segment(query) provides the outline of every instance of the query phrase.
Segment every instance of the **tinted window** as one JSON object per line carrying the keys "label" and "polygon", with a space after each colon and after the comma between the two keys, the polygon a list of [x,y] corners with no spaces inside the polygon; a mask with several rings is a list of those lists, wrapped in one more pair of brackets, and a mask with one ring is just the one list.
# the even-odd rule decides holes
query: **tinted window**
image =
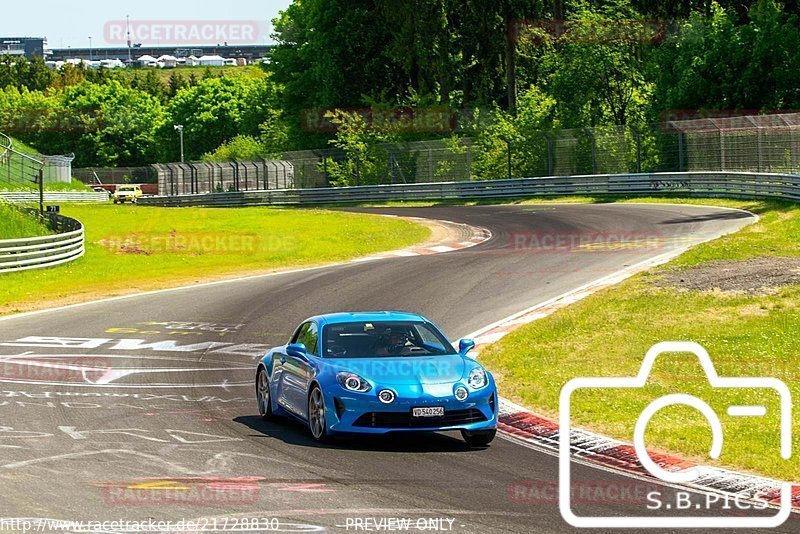
{"label": "tinted window", "polygon": [[307,349],[307,354],[316,354],[318,346],[318,326],[314,323],[309,323],[309,326],[305,334],[305,339],[304,343]]}
{"label": "tinted window", "polygon": [[292,344],[298,343],[304,336],[310,324],[311,323],[303,323],[298,329],[295,333],[290,342]]}
{"label": "tinted window", "polygon": [[327,325],[323,330],[322,343],[324,357],[333,358],[365,358],[431,356],[457,353],[447,339],[430,323],[407,321],[409,322],[358,322]]}
{"label": "tinted window", "polygon": [[301,343],[305,345],[306,349],[309,354],[316,354],[318,346],[318,328],[316,324],[312,322],[307,322],[300,327],[292,339],[291,343]]}

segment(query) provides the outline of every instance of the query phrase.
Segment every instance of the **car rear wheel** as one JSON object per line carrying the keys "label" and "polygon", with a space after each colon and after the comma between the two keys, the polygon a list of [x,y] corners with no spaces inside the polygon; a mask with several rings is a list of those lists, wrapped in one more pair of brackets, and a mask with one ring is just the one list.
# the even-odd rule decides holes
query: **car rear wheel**
{"label": "car rear wheel", "polygon": [[463,438],[470,447],[487,447],[494,439],[496,435],[496,430],[473,431],[462,430],[461,433]]}
{"label": "car rear wheel", "polygon": [[314,386],[309,396],[308,416],[309,428],[314,439],[318,441],[326,441],[328,437],[324,400],[322,392],[318,386]]}
{"label": "car rear wheel", "polygon": [[270,420],[274,417],[272,409],[268,378],[265,368],[261,367],[258,373],[256,383],[256,389],[259,412],[263,420]]}

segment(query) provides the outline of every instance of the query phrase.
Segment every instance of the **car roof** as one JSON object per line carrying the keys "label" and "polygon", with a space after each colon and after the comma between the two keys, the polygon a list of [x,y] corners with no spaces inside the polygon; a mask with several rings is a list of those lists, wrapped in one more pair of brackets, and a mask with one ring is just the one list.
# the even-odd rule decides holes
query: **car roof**
{"label": "car roof", "polygon": [[386,322],[403,321],[430,322],[424,317],[418,314],[394,311],[381,311],[377,312],[348,312],[328,314],[316,316],[309,319],[316,321],[319,325],[359,322]]}

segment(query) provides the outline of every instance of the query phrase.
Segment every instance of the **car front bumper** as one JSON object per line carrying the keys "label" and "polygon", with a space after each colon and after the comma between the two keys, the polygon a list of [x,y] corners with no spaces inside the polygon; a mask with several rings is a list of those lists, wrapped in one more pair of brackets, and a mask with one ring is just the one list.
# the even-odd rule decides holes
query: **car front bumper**
{"label": "car front bumper", "polygon": [[[409,393],[393,390],[398,396],[392,404],[385,404],[379,401],[375,392],[364,394],[355,394],[343,391],[326,396],[326,412],[329,433],[385,434],[391,432],[429,432],[455,430],[479,431],[497,429],[498,397],[493,383],[477,391],[470,389],[470,396],[464,401],[457,400],[452,393],[452,387],[445,388],[449,393],[430,391]],[[412,417],[412,409],[416,407],[443,407],[445,415],[441,417]]]}

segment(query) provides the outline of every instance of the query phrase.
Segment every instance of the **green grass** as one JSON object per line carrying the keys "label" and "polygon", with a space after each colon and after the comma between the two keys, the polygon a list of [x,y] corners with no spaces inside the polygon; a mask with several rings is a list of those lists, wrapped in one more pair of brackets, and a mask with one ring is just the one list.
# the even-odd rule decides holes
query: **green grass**
{"label": "green grass", "polygon": [[[167,84],[172,73],[176,73],[181,74],[187,80],[193,73],[198,80],[202,78],[207,68],[211,71],[214,76],[220,76],[241,75],[259,78],[266,76],[265,71],[258,66],[253,65],[247,66],[233,66],[213,67],[197,66],[193,67],[181,66],[170,69],[152,69],[163,83]],[[124,74],[129,77],[142,77],[147,74],[147,69],[134,69],[124,71]]]}
{"label": "green grass", "polygon": [[51,269],[4,275],[0,279],[0,314],[4,314],[115,295],[243,275],[269,272],[281,268],[309,266],[341,261],[381,251],[401,248],[426,240],[431,233],[428,228],[405,220],[329,211],[253,207],[237,209],[136,207],[103,205],[62,205],[62,213],[80,220],[86,228],[87,248],[85,257],[67,265]]}
{"label": "green grass", "polygon": [[[4,178],[8,175],[3,174],[3,166],[0,164],[0,191],[38,192],[38,186],[33,183],[22,183],[15,181],[9,182]],[[45,184],[45,191],[50,192],[91,192],[91,189],[78,180],[72,179],[71,183],[57,183]]]}
{"label": "green grass", "polygon": [[[714,260],[738,260],[762,256],[800,256],[800,207],[786,203],[715,200],[688,200],[680,202],[744,208],[760,214],[761,220],[739,232],[695,247],[667,266],[656,268],[517,330],[483,352],[481,359],[497,376],[502,394],[537,412],[553,417],[558,415],[559,391],[568,380],[578,377],[635,375],[647,350],[658,341],[697,341],[709,351],[721,376],[761,376],[781,378],[791,389],[794,399],[800,399],[800,369],[797,365],[800,341],[800,286],[790,286],[763,297],[656,287],[651,282],[668,269],[680,269]],[[573,401],[573,423],[630,442],[637,416],[649,402],[667,393],[692,393],[707,401],[720,414],[725,432],[725,443],[719,465],[800,482],[800,462],[782,460],[779,454],[777,396],[743,391],[710,391],[694,356],[671,355],[658,360],[648,388],[613,392],[594,391],[577,394]],[[668,408],[651,421],[647,436],[651,448],[680,454],[709,464],[710,433],[707,424],[690,409]],[[763,419],[743,418],[735,421],[724,412],[727,405],[740,404],[766,404],[770,413]],[[800,446],[800,419],[794,418],[794,449]],[[675,199],[644,199],[637,202],[679,202]]]}
{"label": "green grass", "polygon": [[35,149],[28,145],[16,139],[11,138],[12,142],[12,149],[24,154],[30,154],[28,155],[38,154],[39,152]]}
{"label": "green grass", "polygon": [[47,235],[51,232],[34,217],[0,201],[0,240],[7,239],[12,239]]}

